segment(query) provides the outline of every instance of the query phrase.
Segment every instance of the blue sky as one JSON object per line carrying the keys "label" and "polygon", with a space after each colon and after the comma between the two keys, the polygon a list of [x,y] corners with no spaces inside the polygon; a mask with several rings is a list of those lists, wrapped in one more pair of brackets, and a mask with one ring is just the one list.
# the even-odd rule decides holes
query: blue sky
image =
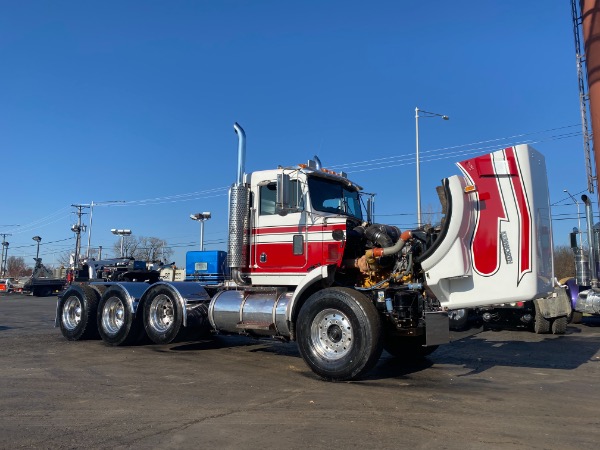
{"label": "blue sky", "polygon": [[450,120],[420,119],[422,209],[439,210],[435,187],[441,178],[458,173],[455,161],[528,140],[547,157],[554,220],[555,243],[566,244],[568,231],[576,224],[576,208],[562,190],[576,194],[586,190],[570,1],[565,0],[439,1],[283,1],[192,1],[5,1],[0,16],[0,121],[1,186],[0,233],[11,233],[9,255],[35,257],[34,235],[42,236],[41,256],[51,265],[59,254],[75,247],[70,227],[76,220],[71,204],[120,200],[127,202],[94,208],[92,246],[110,248],[115,240],[110,228],[130,228],[135,235],[161,237],[175,248],[175,261],[182,266],[186,251],[198,249],[199,225],[188,214],[208,210],[213,216],[204,229],[206,249],[224,249],[227,236],[227,190],[236,175],[237,139],[232,127],[235,120],[245,128],[248,137],[247,172],[300,163],[318,154],[325,167],[344,169],[369,192],[375,192],[378,221],[410,229],[416,221],[414,108],[450,115]]}

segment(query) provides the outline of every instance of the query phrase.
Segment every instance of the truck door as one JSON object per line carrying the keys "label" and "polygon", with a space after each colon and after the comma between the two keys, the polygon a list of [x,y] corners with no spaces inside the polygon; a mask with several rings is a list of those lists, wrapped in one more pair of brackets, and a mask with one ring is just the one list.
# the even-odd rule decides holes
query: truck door
{"label": "truck door", "polygon": [[[276,273],[280,272],[291,273],[305,272],[305,268],[307,264],[307,230],[306,215],[303,211],[291,212],[283,216],[279,215],[276,210],[276,181],[262,182],[257,187],[257,198],[252,229],[253,246],[251,256],[251,263],[254,273]],[[301,196],[298,192],[300,183],[296,181],[292,183],[294,187],[291,197],[300,202]]]}

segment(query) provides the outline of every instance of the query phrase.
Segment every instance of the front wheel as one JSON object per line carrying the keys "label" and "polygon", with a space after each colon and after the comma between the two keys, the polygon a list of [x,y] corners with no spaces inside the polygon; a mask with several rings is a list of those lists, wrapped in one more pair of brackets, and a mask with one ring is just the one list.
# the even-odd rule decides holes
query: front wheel
{"label": "front wheel", "polygon": [[359,292],[346,288],[328,288],[313,294],[301,308],[297,322],[297,337],[300,353],[313,372],[327,380],[336,381],[350,380],[360,377],[375,365],[382,352],[381,325],[379,315],[371,301]]}

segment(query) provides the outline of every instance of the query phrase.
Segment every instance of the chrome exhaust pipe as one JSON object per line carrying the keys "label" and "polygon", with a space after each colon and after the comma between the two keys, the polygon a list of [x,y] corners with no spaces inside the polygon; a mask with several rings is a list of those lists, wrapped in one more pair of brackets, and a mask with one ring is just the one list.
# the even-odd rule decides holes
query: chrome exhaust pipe
{"label": "chrome exhaust pipe", "polygon": [[591,201],[588,196],[584,194],[581,198],[585,205],[587,227],[589,248],[589,258],[588,256],[591,285],[592,288],[598,288],[598,282],[596,260],[596,252],[597,244],[593,224],[593,213]]}
{"label": "chrome exhaust pipe", "polygon": [[245,161],[246,151],[246,137],[243,128],[236,122],[233,127],[239,139],[238,150],[238,159],[237,176],[235,184],[231,187],[229,195],[230,204],[229,207],[229,235],[227,261],[228,265],[231,269],[232,278],[236,284],[241,285],[248,284],[241,274],[241,270],[248,267],[249,255],[249,213],[250,191],[244,184]]}
{"label": "chrome exhaust pipe", "polygon": [[238,161],[237,172],[236,185],[238,186],[243,183],[243,178],[245,170],[246,146],[246,136],[244,131],[242,127],[236,122],[233,126],[235,131],[238,136],[239,141],[238,148]]}

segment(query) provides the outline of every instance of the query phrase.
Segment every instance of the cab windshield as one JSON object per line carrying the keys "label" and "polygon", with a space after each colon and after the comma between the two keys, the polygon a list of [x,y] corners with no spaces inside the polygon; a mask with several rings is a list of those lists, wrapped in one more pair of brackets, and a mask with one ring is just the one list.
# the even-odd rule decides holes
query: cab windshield
{"label": "cab windshield", "polygon": [[315,176],[310,176],[307,181],[310,194],[311,203],[314,210],[333,213],[349,215],[362,220],[362,214],[358,191],[349,189],[346,186],[339,182]]}

